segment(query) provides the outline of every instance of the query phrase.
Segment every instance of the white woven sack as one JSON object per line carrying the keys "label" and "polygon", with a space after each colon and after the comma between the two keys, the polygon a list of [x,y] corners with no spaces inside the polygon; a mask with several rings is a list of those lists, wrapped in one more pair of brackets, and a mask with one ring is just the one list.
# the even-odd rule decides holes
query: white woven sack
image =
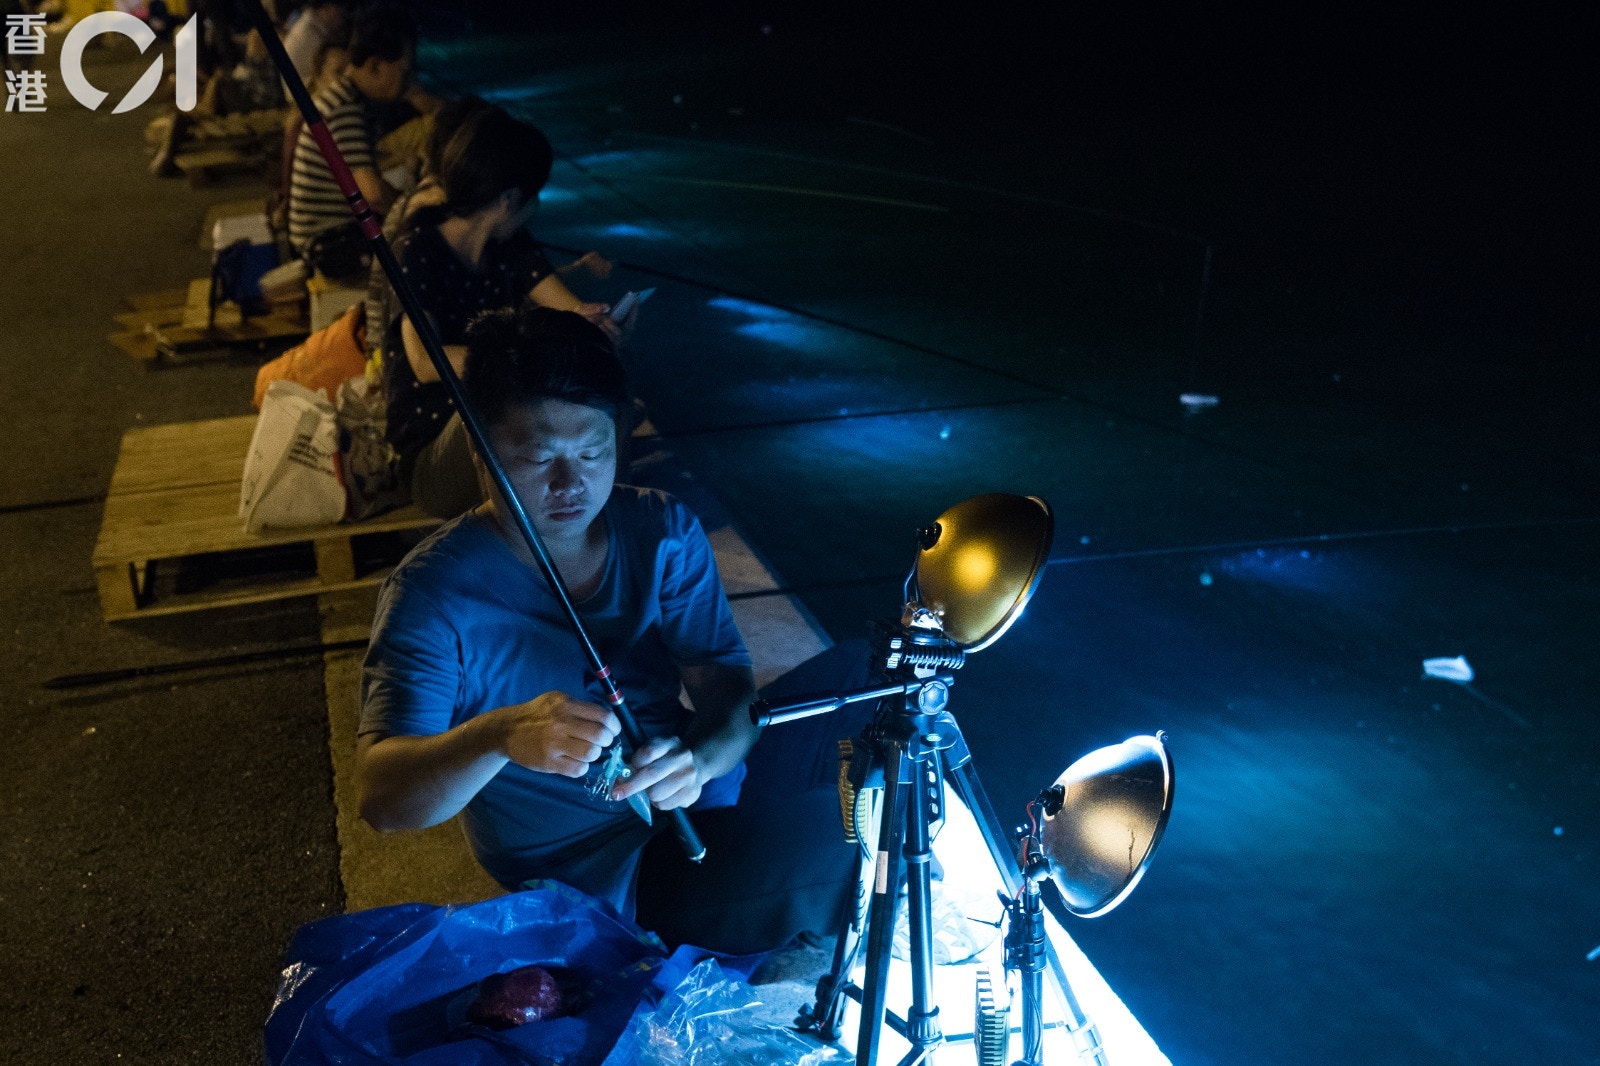
{"label": "white woven sack", "polygon": [[314,392],[288,380],[272,381],[265,394],[245,464],[238,515],[251,533],[270,528],[289,528],[334,524],[344,519],[346,494],[340,469],[339,436],[335,409],[321,390]]}

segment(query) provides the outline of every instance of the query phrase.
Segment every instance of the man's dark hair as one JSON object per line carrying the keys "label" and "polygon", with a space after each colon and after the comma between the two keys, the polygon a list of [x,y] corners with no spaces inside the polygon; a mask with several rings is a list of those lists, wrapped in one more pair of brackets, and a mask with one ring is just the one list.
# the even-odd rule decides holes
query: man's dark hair
{"label": "man's dark hair", "polygon": [[380,4],[362,9],[353,20],[350,33],[349,58],[351,65],[359,68],[373,56],[392,63],[409,55],[416,38],[414,25],[405,9],[392,4]]}
{"label": "man's dark hair", "polygon": [[524,300],[519,306],[484,312],[469,325],[466,337],[468,350],[463,381],[467,400],[486,428],[497,424],[512,406],[532,405],[548,398],[595,408],[609,415],[618,429],[619,465],[622,445],[627,440],[625,422],[632,409],[627,392],[624,369],[609,339],[600,329],[576,313],[545,308]]}
{"label": "man's dark hair", "polygon": [[439,178],[446,194],[446,205],[449,215],[468,216],[488,205],[510,188],[522,192],[524,204],[536,197],[549,178],[553,162],[553,148],[538,127],[514,118],[498,106],[486,105],[467,114],[444,147],[439,159]]}

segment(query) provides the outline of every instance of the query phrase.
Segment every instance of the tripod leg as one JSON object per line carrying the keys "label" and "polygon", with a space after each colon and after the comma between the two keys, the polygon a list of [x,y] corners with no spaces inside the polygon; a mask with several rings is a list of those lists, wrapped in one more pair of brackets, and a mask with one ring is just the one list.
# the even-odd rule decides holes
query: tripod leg
{"label": "tripod leg", "polygon": [[909,959],[912,982],[912,1004],[906,1020],[906,1034],[912,1045],[912,1049],[900,1066],[909,1066],[922,1061],[943,1041],[938,1008],[933,1002],[932,976],[934,963],[932,943],[931,860],[930,821],[942,816],[943,794],[936,751],[929,751],[923,761],[912,762],[909,767],[912,779],[906,790],[906,824],[905,852],[908,903]]}
{"label": "tripod leg", "polygon": [[871,893],[868,881],[871,868],[864,857],[858,864],[856,896],[852,910],[836,940],[833,962],[830,973],[819,980],[814,1006],[803,1008],[797,1020],[800,1028],[814,1030],[823,1041],[836,1042],[840,1036],[845,1004],[852,986],[850,979],[863,942]]}
{"label": "tripod leg", "polygon": [[905,750],[903,742],[892,741],[885,762],[884,787],[873,892],[867,927],[868,952],[862,991],[862,1005],[856,1055],[857,1066],[875,1066],[884,1023],[886,986],[892,951],[893,934],[899,901],[899,888],[905,876],[904,848],[906,788]]}
{"label": "tripod leg", "polygon": [[[1022,876],[1014,851],[1003,843],[1007,836],[978,778],[971,761],[949,768],[947,773],[961,798],[972,812],[990,853],[999,870],[1008,893],[1015,896],[1021,888]],[[1063,967],[1052,945],[1046,938],[1044,948],[1047,963],[1067,1012],[1068,1027],[1080,1051],[1079,1059],[1104,1065],[1105,1059],[1097,1029],[1086,1017],[1068,981]]]}

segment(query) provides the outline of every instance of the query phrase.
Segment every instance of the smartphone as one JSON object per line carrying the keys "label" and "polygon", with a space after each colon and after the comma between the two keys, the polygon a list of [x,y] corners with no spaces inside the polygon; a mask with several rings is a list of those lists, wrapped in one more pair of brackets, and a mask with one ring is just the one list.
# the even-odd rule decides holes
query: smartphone
{"label": "smartphone", "polygon": [[614,305],[609,316],[612,322],[620,325],[634,310],[654,293],[654,287],[639,291],[631,291],[627,293]]}

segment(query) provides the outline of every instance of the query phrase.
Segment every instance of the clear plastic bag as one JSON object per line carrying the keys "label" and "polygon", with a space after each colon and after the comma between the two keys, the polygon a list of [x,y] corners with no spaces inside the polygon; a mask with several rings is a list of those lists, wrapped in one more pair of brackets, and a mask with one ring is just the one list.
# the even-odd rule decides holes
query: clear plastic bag
{"label": "clear plastic bag", "polygon": [[635,1040],[640,1066],[816,1066],[827,1063],[853,1061],[839,1047],[820,1044],[788,1027],[788,1019],[763,1001],[763,988],[728,976],[715,959],[707,959],[696,965],[652,1013],[636,1018]]}

